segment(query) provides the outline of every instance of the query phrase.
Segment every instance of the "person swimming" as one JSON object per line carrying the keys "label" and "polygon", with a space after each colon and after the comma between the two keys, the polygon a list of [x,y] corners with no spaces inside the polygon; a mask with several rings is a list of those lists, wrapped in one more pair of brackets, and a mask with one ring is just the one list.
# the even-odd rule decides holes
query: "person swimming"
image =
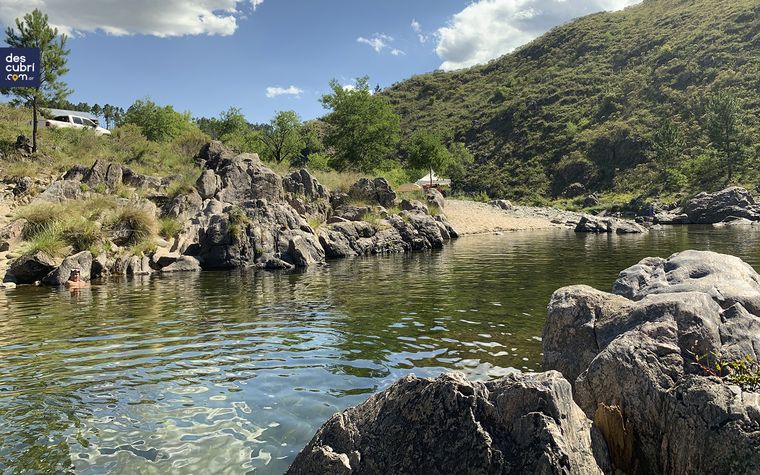
{"label": "person swimming", "polygon": [[67,288],[72,289],[76,289],[86,287],[87,283],[81,280],[81,275],[80,269],[74,267],[71,271],[69,278],[65,284]]}

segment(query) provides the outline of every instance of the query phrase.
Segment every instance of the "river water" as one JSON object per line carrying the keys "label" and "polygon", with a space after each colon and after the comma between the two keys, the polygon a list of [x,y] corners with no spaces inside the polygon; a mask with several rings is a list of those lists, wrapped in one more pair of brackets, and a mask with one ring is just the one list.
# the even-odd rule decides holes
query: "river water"
{"label": "river water", "polygon": [[560,230],[526,232],[462,238],[441,251],[400,256],[347,259],[298,273],[218,272],[112,281],[76,292],[29,287],[0,292],[0,468],[3,472],[156,473],[282,473],[320,425],[335,412],[358,403],[403,375],[433,376],[448,370],[459,370],[479,379],[495,378],[515,370],[541,370],[541,334],[547,302],[556,288],[581,282],[608,291],[619,271],[650,255],[666,256],[683,249],[701,249],[736,254],[757,268],[760,263],[760,232],[754,228],[671,227],[642,236],[591,236]]}

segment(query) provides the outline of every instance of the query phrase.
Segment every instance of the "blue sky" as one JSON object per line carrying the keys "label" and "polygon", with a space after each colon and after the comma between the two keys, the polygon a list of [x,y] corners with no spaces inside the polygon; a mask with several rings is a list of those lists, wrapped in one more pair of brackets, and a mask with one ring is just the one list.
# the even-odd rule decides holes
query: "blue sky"
{"label": "blue sky", "polygon": [[[629,0],[266,0],[37,0],[33,3],[50,15],[51,22],[70,34],[69,72],[64,78],[76,92],[70,97],[71,102],[108,103],[128,107],[136,98],[149,97],[161,104],[170,104],[179,110],[190,110],[194,116],[215,116],[232,105],[241,108],[250,122],[268,121],[276,111],[294,109],[306,120],[325,113],[318,99],[328,91],[328,82],[334,77],[348,86],[356,76],[370,75],[371,84],[385,87],[411,76],[441,68],[452,69],[484,62],[507,52],[571,18],[601,10],[616,10],[640,1]],[[30,8],[27,0],[4,0],[0,8],[0,23],[6,25]]]}

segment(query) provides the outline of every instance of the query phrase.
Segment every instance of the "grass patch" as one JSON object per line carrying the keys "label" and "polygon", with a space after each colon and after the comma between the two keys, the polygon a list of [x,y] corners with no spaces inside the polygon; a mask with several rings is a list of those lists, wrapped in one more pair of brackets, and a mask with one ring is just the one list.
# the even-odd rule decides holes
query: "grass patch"
{"label": "grass patch", "polygon": [[62,235],[61,231],[55,225],[38,231],[33,237],[29,239],[21,249],[22,254],[26,255],[33,254],[39,251],[44,252],[52,257],[63,257],[68,254],[70,247]]}
{"label": "grass patch", "polygon": [[182,224],[177,218],[171,217],[164,217],[159,220],[159,235],[166,239],[171,239],[176,237],[183,229]]}
{"label": "grass patch", "polygon": [[133,246],[147,240],[150,240],[155,237],[158,231],[158,225],[156,217],[153,213],[138,205],[132,204],[121,206],[111,227],[121,226],[125,226],[132,230],[131,236],[125,244],[129,246]]}
{"label": "grass patch", "polygon": [[[143,246],[141,250],[152,244],[160,228],[154,213],[137,203],[120,204],[113,196],[98,196],[85,200],[73,200],[60,203],[40,203],[20,208],[15,216],[27,220],[21,235],[27,243],[22,249],[25,254],[41,250],[57,257],[72,250],[76,252],[89,250],[95,254],[108,248],[110,233],[114,228],[122,226],[131,229],[131,234],[125,246]],[[171,226],[179,227],[178,223]]]}
{"label": "grass patch", "polygon": [[245,232],[245,228],[250,221],[249,217],[243,209],[238,206],[232,206],[227,212],[229,219],[229,233],[239,241],[241,240]]}

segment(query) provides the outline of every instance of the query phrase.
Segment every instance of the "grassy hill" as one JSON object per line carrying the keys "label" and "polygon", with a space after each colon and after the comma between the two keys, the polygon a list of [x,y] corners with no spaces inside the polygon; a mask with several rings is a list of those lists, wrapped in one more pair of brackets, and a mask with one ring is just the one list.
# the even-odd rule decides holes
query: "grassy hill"
{"label": "grassy hill", "polygon": [[437,72],[416,76],[384,91],[402,118],[402,129],[409,132],[422,127],[449,133],[452,139],[464,141],[477,158],[461,185],[467,191],[485,190],[494,197],[560,196],[571,183],[581,183],[587,190],[651,191],[655,172],[647,163],[653,135],[665,119],[674,121],[686,135],[683,162],[673,165],[685,180],[682,191],[722,186],[710,156],[702,119],[706,99],[719,91],[730,91],[740,102],[746,134],[755,145],[749,161],[736,178],[739,182],[753,182],[758,177],[757,150],[760,108],[760,5],[757,0],[648,0],[620,12],[592,14],[555,29],[513,53],[481,66],[454,72]]}

